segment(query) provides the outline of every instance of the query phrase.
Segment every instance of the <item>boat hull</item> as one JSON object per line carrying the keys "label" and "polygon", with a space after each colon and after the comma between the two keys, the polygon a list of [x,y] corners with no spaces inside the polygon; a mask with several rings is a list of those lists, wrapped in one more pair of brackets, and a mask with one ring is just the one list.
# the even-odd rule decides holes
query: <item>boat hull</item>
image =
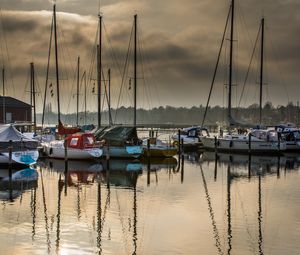
{"label": "boat hull", "polygon": [[[92,148],[82,149],[68,148],[67,151],[67,158],[70,159],[76,160],[77,158],[78,160],[91,159],[99,158],[103,155],[103,150],[99,148]],[[65,149],[63,143],[63,142],[58,141],[60,142],[52,143],[54,142],[46,143],[43,145],[44,149],[44,153],[50,158],[64,159],[65,157]]]}
{"label": "boat hull", "polygon": [[286,150],[286,145],[284,142],[270,141],[266,141],[252,140],[251,142],[251,146],[249,146],[249,141],[247,140],[234,140],[221,138],[217,139],[217,145],[215,145],[215,138],[213,137],[203,137],[202,140],[205,149],[210,150],[215,150],[223,152],[250,153],[248,152],[255,153],[264,153],[279,154],[284,151]]}
{"label": "boat hull", "polygon": [[152,157],[156,157],[165,158],[172,157],[176,155],[178,150],[177,148],[173,147],[164,148],[155,146],[151,146],[149,152],[147,148],[148,147],[143,147],[143,156],[148,157],[148,153],[150,153],[149,156]]}
{"label": "boat hull", "polygon": [[27,150],[23,151],[16,151],[12,152],[12,160],[10,163],[9,156],[9,152],[4,152],[0,154],[0,164],[7,165],[11,163],[14,164],[26,165],[26,166],[34,164],[37,162],[39,155],[39,154],[38,150]]}
{"label": "boat hull", "polygon": [[110,146],[109,148],[105,146],[104,148],[103,146],[103,155],[104,157],[117,158],[139,158],[143,152],[142,146],[123,146],[125,147]]}

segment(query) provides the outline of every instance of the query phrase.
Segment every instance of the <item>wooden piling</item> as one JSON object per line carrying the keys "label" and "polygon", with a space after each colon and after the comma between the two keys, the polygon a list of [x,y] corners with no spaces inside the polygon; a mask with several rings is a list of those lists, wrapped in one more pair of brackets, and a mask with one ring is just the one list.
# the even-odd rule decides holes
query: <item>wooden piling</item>
{"label": "wooden piling", "polygon": [[184,179],[184,155],[181,155],[181,183],[183,183]]}
{"label": "wooden piling", "polygon": [[248,142],[248,153],[251,154],[252,147],[251,140],[252,142],[251,136],[252,138],[251,132],[248,137],[249,137]]}
{"label": "wooden piling", "polygon": [[217,138],[218,137],[214,136],[214,140],[215,152],[217,155],[217,146],[218,148],[217,144],[218,144]]}
{"label": "wooden piling", "polygon": [[106,171],[107,187],[109,190],[110,186],[110,146],[109,142],[107,142],[107,146],[106,161]]}
{"label": "wooden piling", "polygon": [[64,189],[64,194],[67,195],[67,183],[68,179],[67,181],[68,177],[67,179],[68,175],[68,159],[67,144],[67,137],[65,134],[64,141],[64,153],[65,151],[64,155],[65,167],[64,175],[65,181],[64,186],[65,184]]}
{"label": "wooden piling", "polygon": [[181,147],[180,142],[181,144],[181,138],[180,129],[178,129],[178,154],[180,157],[181,153]]}
{"label": "wooden piling", "polygon": [[14,200],[13,199],[12,189],[13,191],[12,186],[12,153],[13,147],[12,140],[10,140],[9,143],[9,191],[10,201]]}

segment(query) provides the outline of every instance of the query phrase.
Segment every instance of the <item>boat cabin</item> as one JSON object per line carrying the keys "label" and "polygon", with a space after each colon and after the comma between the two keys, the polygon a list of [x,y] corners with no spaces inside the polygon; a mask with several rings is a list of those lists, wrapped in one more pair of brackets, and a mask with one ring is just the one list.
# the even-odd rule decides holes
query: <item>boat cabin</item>
{"label": "boat cabin", "polygon": [[208,130],[206,128],[198,127],[189,127],[191,128],[187,128],[180,130],[180,135],[183,136],[183,135],[187,137],[191,137],[194,138],[204,136],[209,136]]}
{"label": "boat cabin", "polygon": [[66,138],[68,148],[81,149],[91,148],[95,147],[95,138],[93,134],[89,133],[84,133],[82,134],[75,134],[71,135]]}

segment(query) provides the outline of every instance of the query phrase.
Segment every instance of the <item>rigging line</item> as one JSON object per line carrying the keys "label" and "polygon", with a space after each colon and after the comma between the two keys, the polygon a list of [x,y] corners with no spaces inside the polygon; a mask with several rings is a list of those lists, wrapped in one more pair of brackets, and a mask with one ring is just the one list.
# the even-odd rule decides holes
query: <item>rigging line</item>
{"label": "rigging line", "polygon": [[41,99],[39,100],[42,104],[43,101],[43,98],[39,97],[41,93],[41,89],[39,88],[41,88],[38,78],[37,72],[35,72],[35,79],[36,85],[36,89],[35,93],[37,97],[37,99]]}
{"label": "rigging line", "polygon": [[244,94],[245,87],[248,80],[250,70],[252,63],[256,50],[256,48],[259,37],[261,29],[261,26],[260,26],[256,39],[252,53],[249,65],[247,70],[245,79],[242,90],[241,95],[239,101],[238,107],[240,107],[241,101]]}
{"label": "rigging line", "polygon": [[[82,89],[84,81],[86,78],[86,71],[84,71],[81,77],[80,84],[80,91],[82,91],[83,87]],[[84,107],[86,103],[85,100],[86,99],[82,100],[81,104],[81,108],[84,113],[85,108],[86,107]]]}
{"label": "rigging line", "polygon": [[3,35],[5,46],[6,52],[8,63],[8,70],[10,74],[10,78],[12,83],[13,91],[14,97],[16,93],[15,94],[15,89],[14,82],[11,70],[11,62],[9,53],[8,48],[6,36],[4,24],[3,19],[3,13],[1,7],[0,9],[0,17],[1,25],[3,33]]}
{"label": "rigging line", "polygon": [[44,124],[45,113],[45,109],[46,105],[48,82],[49,77],[50,61],[51,53],[52,43],[53,25],[53,15],[52,17],[50,33],[49,49],[48,54],[47,69],[46,74],[45,89],[43,103],[42,121],[42,128]]}
{"label": "rigging line", "polygon": [[117,115],[120,102],[122,90],[124,85],[125,77],[125,73],[128,68],[127,64],[128,62],[129,56],[133,34],[134,25],[133,23],[130,36],[129,43],[128,47],[127,52],[125,63],[122,76],[121,86],[118,98],[116,110],[115,115],[114,123],[116,123]]}
{"label": "rigging line", "polygon": [[[106,100],[108,108],[107,112],[108,114],[108,123],[109,125],[112,121],[110,120],[112,120],[111,113],[109,110],[111,107],[109,100],[108,92],[107,88],[107,84],[108,82],[105,78],[104,80],[104,87],[105,93],[105,98],[104,97],[103,99],[103,103],[102,108],[103,110],[104,106],[105,99],[106,97]],[[105,76],[102,68],[102,77],[106,77]]]}
{"label": "rigging line", "polygon": [[[69,76],[70,76],[67,66],[66,56],[68,57],[70,68],[71,66],[71,71],[73,74],[74,75],[73,80],[71,83],[72,84],[71,91],[70,95],[69,96],[67,107],[67,112],[69,111],[71,102],[73,95],[72,91],[74,91],[74,86],[76,78],[76,73],[75,69],[70,61],[71,57],[69,50],[69,49],[66,45],[66,41],[63,29],[59,27],[59,31],[62,38],[63,39],[61,44],[60,45],[61,50],[63,57],[64,55],[63,59],[65,70],[66,80],[69,80]],[[66,81],[67,86],[69,85]]]}
{"label": "rigging line", "polygon": [[219,234],[215,218],[214,213],[212,206],[211,199],[208,190],[207,184],[204,173],[202,168],[202,164],[200,164],[200,167],[203,184],[205,190],[206,198],[208,205],[210,216],[212,222],[214,235],[215,241],[215,246],[217,247],[219,255],[220,254],[224,254],[224,252],[222,250]]}
{"label": "rigging line", "polygon": [[[279,65],[278,66],[279,60],[277,59],[279,59],[275,52],[276,52],[275,49],[271,36],[270,35],[270,40],[269,40],[271,45],[272,53],[273,53],[275,58],[276,58],[276,62],[275,60],[276,66],[277,68],[280,76],[282,80],[282,84],[283,83],[287,98],[288,98],[288,102],[290,102],[290,100],[286,84],[286,82],[283,76],[283,73]],[[268,29],[268,27],[265,28]],[[269,32],[268,34],[270,34]]]}
{"label": "rigging line", "polygon": [[23,92],[23,96],[22,100],[24,101],[28,101],[26,100],[26,96],[24,96],[28,93],[30,93],[30,88],[26,87],[29,85],[29,80],[31,73],[30,69],[29,71],[28,69],[27,73],[25,86],[23,91],[24,93]]}
{"label": "rigging line", "polygon": [[[147,86],[148,84],[147,79],[145,77],[145,65],[143,59],[144,61],[143,54],[143,49],[142,40],[139,32],[138,41],[139,48],[139,53],[141,60],[141,66],[142,78],[144,82],[144,88],[146,99],[147,99],[148,107],[149,111],[151,108],[151,102],[150,104],[151,93],[149,87]],[[141,29],[138,30],[141,31]]]}
{"label": "rigging line", "polygon": [[[87,86],[88,88],[93,87],[90,85],[94,85],[92,86],[95,87],[95,83],[93,77],[92,78],[94,71],[95,67],[96,67],[95,63],[97,54],[97,46],[99,30],[99,26],[97,24],[97,28],[95,36],[94,43],[92,49],[90,53],[90,64],[88,68],[87,75]],[[96,103],[95,104],[96,106]]]}
{"label": "rigging line", "polygon": [[104,33],[106,36],[107,41],[110,48],[111,58],[112,56],[113,61],[115,61],[117,68],[118,71],[120,76],[122,77],[122,74],[121,67],[118,61],[116,60],[118,59],[114,50],[113,49],[111,40],[109,36],[108,37],[108,33],[104,22],[103,23]]}
{"label": "rigging line", "polygon": [[51,242],[50,238],[48,222],[47,207],[46,201],[45,190],[43,178],[43,173],[42,168],[40,168],[40,172],[42,188],[42,197],[43,201],[44,215],[45,224],[46,236],[47,248],[48,254],[50,254],[51,248]]}
{"label": "rigging line", "polygon": [[214,84],[218,68],[219,64],[219,62],[222,50],[225,37],[229,20],[230,15],[232,8],[232,6],[231,5],[228,13],[226,22],[225,27],[222,38],[221,44],[218,55],[217,60],[217,61],[214,72],[213,79],[211,85],[209,94],[205,110],[204,115],[203,117],[201,126],[203,127],[207,113],[208,108],[212,92],[212,91]]}
{"label": "rigging line", "polygon": [[116,188],[115,190],[117,205],[117,210],[119,211],[117,211],[119,218],[120,222],[124,241],[125,245],[125,249],[128,255],[129,253],[130,255],[129,248],[128,239],[126,233],[126,227],[124,223],[125,220],[123,218],[121,212],[120,200],[118,195],[118,191]]}
{"label": "rigging line", "polygon": [[106,219],[107,209],[109,208],[110,204],[110,189],[108,189],[107,194],[105,205],[103,212],[103,214],[101,222],[101,229],[105,228],[104,227],[105,219]]}
{"label": "rigging line", "polygon": [[72,99],[73,97],[74,99],[74,93],[71,93],[75,90],[74,86],[75,88],[75,82],[77,75],[77,71],[74,71],[76,72],[72,75],[74,75],[73,80],[71,84],[72,84],[71,92],[69,98],[69,100],[67,108],[67,112],[69,112],[70,106]]}

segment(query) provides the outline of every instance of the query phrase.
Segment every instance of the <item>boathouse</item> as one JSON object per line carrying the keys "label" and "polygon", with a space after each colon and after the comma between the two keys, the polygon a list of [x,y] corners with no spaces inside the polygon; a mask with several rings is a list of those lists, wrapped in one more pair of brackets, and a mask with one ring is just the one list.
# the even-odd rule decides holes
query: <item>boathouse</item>
{"label": "boathouse", "polygon": [[6,96],[0,96],[0,123],[6,123],[27,122],[32,122],[32,109],[31,105],[19,100],[18,99]]}

